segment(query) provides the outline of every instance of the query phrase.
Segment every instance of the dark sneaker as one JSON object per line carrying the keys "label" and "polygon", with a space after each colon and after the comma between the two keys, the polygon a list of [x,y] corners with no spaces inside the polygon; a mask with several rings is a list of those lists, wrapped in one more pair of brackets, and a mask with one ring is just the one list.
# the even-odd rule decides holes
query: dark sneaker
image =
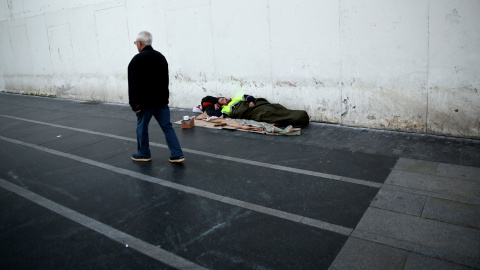
{"label": "dark sneaker", "polygon": [[146,162],[151,161],[151,157],[143,157],[137,154],[134,154],[131,156],[132,160],[137,161]]}
{"label": "dark sneaker", "polygon": [[184,159],[185,161],[184,156],[179,156],[181,157],[174,158],[170,157],[169,160],[169,162],[176,163],[180,163],[184,161]]}

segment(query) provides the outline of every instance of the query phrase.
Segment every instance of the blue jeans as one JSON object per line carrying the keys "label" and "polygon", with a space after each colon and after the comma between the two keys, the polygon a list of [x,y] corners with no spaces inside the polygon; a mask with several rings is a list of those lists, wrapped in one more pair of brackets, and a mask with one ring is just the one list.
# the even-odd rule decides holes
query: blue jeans
{"label": "blue jeans", "polygon": [[167,144],[170,151],[170,158],[176,158],[184,155],[175,132],[170,121],[170,110],[167,104],[164,108],[157,108],[151,107],[142,109],[137,115],[137,127],[136,131],[137,135],[137,148],[138,154],[142,157],[151,158],[151,153],[149,147],[149,141],[148,126],[152,116],[154,116],[164,133]]}

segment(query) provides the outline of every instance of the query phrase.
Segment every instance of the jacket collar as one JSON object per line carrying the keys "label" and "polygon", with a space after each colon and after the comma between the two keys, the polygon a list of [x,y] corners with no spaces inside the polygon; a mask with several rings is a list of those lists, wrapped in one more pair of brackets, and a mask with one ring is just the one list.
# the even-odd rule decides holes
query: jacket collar
{"label": "jacket collar", "polygon": [[153,47],[150,45],[148,45],[144,47],[141,52],[146,51],[153,50]]}

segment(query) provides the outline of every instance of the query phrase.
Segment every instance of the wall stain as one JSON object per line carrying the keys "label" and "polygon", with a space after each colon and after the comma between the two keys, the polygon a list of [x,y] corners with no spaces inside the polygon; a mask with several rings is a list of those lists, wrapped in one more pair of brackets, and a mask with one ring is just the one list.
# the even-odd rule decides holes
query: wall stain
{"label": "wall stain", "polygon": [[184,75],[181,73],[176,73],[174,76],[175,79],[181,81],[188,82],[192,82],[196,83],[197,81],[193,79],[189,76]]}
{"label": "wall stain", "polygon": [[347,115],[349,110],[349,106],[348,101],[349,101],[349,97],[345,98],[342,102],[344,104],[345,110],[341,115],[343,117]]}
{"label": "wall stain", "polygon": [[412,132],[417,132],[422,131],[425,129],[425,125],[423,123],[417,122],[413,122],[405,120],[400,120],[399,121],[398,116],[394,116],[394,119],[385,119],[385,123],[380,123],[380,127],[385,129]]}
{"label": "wall stain", "polygon": [[458,24],[461,22],[459,21],[461,16],[459,16],[457,9],[453,9],[452,13],[451,14],[447,14],[446,17],[446,21],[452,23]]}
{"label": "wall stain", "polygon": [[265,87],[265,84],[261,83],[257,84],[256,80],[255,82],[254,80],[253,83],[256,88],[261,87]]}
{"label": "wall stain", "polygon": [[282,87],[284,86],[297,87],[297,83],[295,83],[297,82],[293,83],[289,81],[278,81],[274,84],[277,86]]}
{"label": "wall stain", "polygon": [[8,8],[11,14],[13,11],[13,0],[8,0],[7,2]]}
{"label": "wall stain", "polygon": [[315,78],[313,78],[313,82],[317,85],[319,85],[323,87],[325,87],[324,83],[321,81]]}
{"label": "wall stain", "polygon": [[251,85],[252,84],[247,81],[243,79],[239,79],[232,76],[231,75],[230,80],[233,81],[238,82],[240,85],[240,87],[243,87],[244,85],[251,86]]}

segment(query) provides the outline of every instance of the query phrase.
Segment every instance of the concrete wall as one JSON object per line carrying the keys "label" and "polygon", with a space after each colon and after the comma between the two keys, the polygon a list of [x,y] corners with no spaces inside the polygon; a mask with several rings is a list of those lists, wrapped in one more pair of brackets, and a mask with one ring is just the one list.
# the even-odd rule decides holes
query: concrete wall
{"label": "concrete wall", "polygon": [[335,0],[327,1],[305,0],[91,0],[74,1],[54,0],[0,0],[0,89],[12,92],[33,93],[67,98],[124,103],[128,102],[126,67],[137,50],[132,43],[140,30],[149,30],[154,36],[153,47],[164,53],[170,65],[171,91],[171,107],[193,108],[204,95],[233,95],[248,93],[280,103],[292,109],[305,109],[313,120],[353,126],[476,138],[480,135],[480,0]]}

